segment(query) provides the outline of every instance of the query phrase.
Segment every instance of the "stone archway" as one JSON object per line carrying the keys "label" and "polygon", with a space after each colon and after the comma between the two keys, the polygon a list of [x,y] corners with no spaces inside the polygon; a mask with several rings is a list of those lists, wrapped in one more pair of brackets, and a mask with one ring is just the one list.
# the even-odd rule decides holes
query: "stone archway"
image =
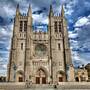
{"label": "stone archway", "polygon": [[36,73],[36,77],[35,75],[36,80],[36,84],[46,84],[47,82],[47,75],[46,71],[42,68],[39,68]]}
{"label": "stone archway", "polygon": [[62,71],[58,71],[57,74],[57,81],[60,82],[64,82],[65,80],[65,73]]}
{"label": "stone archway", "polygon": [[17,74],[17,81],[19,82],[23,82],[24,80],[24,76],[23,71],[18,71]]}

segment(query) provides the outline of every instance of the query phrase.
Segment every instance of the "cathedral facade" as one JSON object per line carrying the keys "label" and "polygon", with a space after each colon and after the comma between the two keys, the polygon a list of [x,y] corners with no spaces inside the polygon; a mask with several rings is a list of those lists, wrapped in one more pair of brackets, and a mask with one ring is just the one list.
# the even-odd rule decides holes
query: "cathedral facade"
{"label": "cathedral facade", "polygon": [[32,15],[32,11],[30,5],[28,11],[28,12],[26,16],[22,15],[21,14],[19,10],[19,5],[17,5],[16,14],[14,21],[13,34],[11,45],[10,56],[8,66],[7,81],[21,82],[30,81],[35,84],[43,84],[61,82],[66,82],[67,80],[67,74],[66,69],[67,65],[68,65],[72,64],[71,59],[70,47],[69,45],[68,36],[67,25],[66,20],[64,14],[64,9],[62,5],[61,13],[59,16],[55,16],[53,12],[52,6],[50,6],[50,8],[48,18],[49,22],[48,24],[48,28],[47,32],[41,31],[33,31],[32,24],[33,20]]}

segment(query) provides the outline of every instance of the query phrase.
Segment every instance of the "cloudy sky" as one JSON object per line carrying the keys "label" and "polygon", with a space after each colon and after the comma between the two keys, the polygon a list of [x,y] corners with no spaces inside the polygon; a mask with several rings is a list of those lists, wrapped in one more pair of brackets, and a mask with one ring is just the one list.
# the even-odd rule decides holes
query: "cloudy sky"
{"label": "cloudy sky", "polygon": [[68,22],[68,26],[69,38],[72,51],[72,59],[75,66],[76,68],[79,65],[86,64],[90,62],[90,0],[0,0],[0,75],[6,75],[7,64],[9,59],[10,44],[12,35],[13,21],[13,19],[15,15],[16,6],[19,2],[20,6],[20,10],[22,14],[27,12],[29,4],[30,3],[32,7],[33,15],[34,22],[33,20],[34,25],[38,23],[42,23],[44,26],[48,24],[48,15],[50,3],[51,5],[52,3],[54,12],[56,15],[60,13],[62,3],[64,6],[66,18]]}

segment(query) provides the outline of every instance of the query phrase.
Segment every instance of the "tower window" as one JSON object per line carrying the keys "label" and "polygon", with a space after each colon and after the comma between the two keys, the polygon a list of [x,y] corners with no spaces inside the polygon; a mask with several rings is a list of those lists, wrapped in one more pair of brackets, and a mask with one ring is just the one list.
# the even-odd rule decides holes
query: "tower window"
{"label": "tower window", "polygon": [[59,62],[59,66],[62,66],[62,62]]}
{"label": "tower window", "polygon": [[23,25],[23,21],[20,21],[20,30],[22,33]]}
{"label": "tower window", "polygon": [[21,43],[21,50],[23,50],[23,43]]}
{"label": "tower window", "polygon": [[24,31],[27,31],[27,21],[24,21]]}
{"label": "tower window", "polygon": [[61,47],[59,42],[58,45],[58,50],[61,50]]}
{"label": "tower window", "polygon": [[61,32],[61,22],[59,20],[59,32]]}
{"label": "tower window", "polygon": [[57,28],[58,30],[57,25],[57,20],[56,22],[55,20],[54,25],[55,32],[57,32]]}

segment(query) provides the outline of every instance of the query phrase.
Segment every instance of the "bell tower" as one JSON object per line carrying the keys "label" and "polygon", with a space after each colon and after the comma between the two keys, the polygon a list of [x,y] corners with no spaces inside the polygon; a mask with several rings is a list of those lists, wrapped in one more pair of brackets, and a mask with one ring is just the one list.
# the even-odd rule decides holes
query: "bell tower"
{"label": "bell tower", "polygon": [[61,15],[60,14],[56,15],[53,14],[53,11],[52,6],[50,6],[49,19],[48,33],[49,35],[49,50],[50,48],[49,52],[50,52],[49,54],[51,62],[51,73],[52,81],[54,84],[56,80],[61,81],[66,81],[66,66],[69,64],[71,64],[70,51],[69,44],[68,46],[69,42],[68,39],[67,26],[64,13],[64,8],[62,4]]}
{"label": "bell tower", "polygon": [[8,72],[7,81],[15,81],[15,76],[17,75],[14,75],[14,73],[16,69],[17,55],[16,57],[17,53],[17,40],[19,32],[19,21],[20,13],[19,9],[19,5],[18,3],[16,10],[16,14],[14,20],[13,32],[13,36],[11,40],[11,48],[9,61],[8,66]]}
{"label": "bell tower", "polygon": [[10,56],[10,60],[8,66],[8,79],[7,77],[8,81],[23,82],[25,79],[25,72],[24,74],[25,70],[24,71],[25,66],[24,63],[25,65],[25,59],[26,45],[26,37],[27,27],[28,29],[27,24],[27,16],[26,15],[22,15],[19,10],[19,5],[18,3],[16,10],[16,15],[14,20],[13,33],[12,39],[11,42],[12,40],[11,47]]}

